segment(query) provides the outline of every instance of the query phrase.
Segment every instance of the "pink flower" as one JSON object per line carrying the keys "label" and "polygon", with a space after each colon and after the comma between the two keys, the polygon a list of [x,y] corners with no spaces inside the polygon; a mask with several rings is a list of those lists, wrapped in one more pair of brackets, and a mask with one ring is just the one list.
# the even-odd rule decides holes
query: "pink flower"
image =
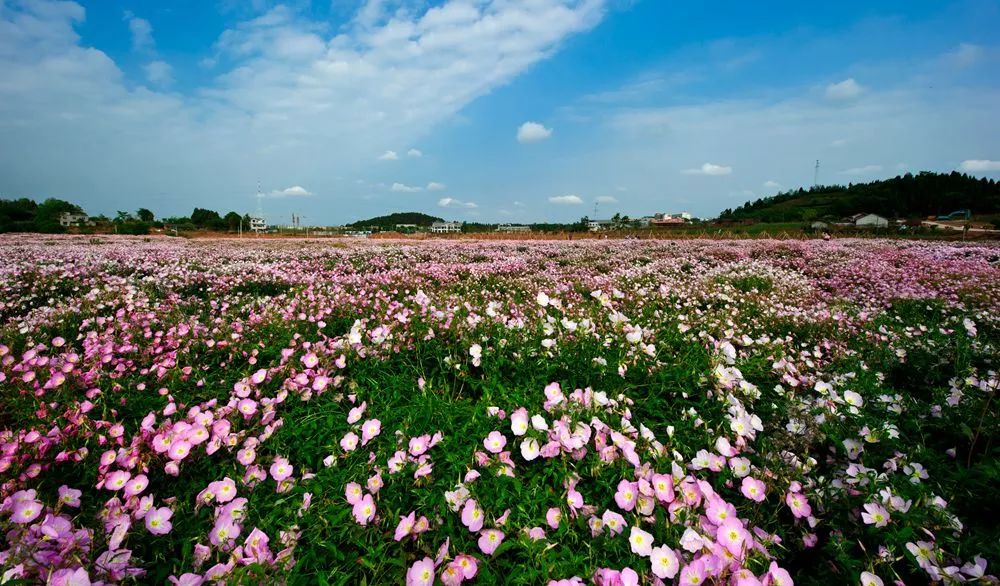
{"label": "pink flower", "polygon": [[345,452],[349,452],[354,451],[357,447],[359,440],[358,436],[353,432],[347,432],[340,441],[340,445]]}
{"label": "pink flower", "polygon": [[471,579],[475,577],[478,571],[478,563],[476,558],[465,554],[461,554],[456,557],[453,563],[457,564],[462,569],[465,579]]}
{"label": "pink flower", "polygon": [[728,518],[719,528],[717,534],[717,542],[724,547],[734,556],[738,559],[742,557],[745,545],[749,538],[749,533],[744,529],[743,524],[738,518]]}
{"label": "pink flower", "polygon": [[636,483],[624,479],[619,482],[616,494],[614,496],[616,502],[621,509],[627,512],[634,510],[637,494]]}
{"label": "pink flower", "polygon": [[280,483],[292,476],[294,469],[287,459],[280,457],[276,457],[269,470],[271,476],[275,481]]}
{"label": "pink flower", "polygon": [[432,586],[435,579],[435,566],[434,561],[430,557],[426,557],[421,560],[414,563],[409,569],[406,575],[406,586]]}
{"label": "pink flower", "polygon": [[381,422],[377,419],[371,419],[362,424],[362,432],[361,445],[365,445],[372,439],[378,436],[381,430]]}
{"label": "pink flower", "polygon": [[145,475],[141,474],[128,481],[124,488],[124,493],[128,496],[135,496],[142,493],[148,487],[148,479]]}
{"label": "pink flower", "polygon": [[673,501],[675,496],[672,476],[664,474],[652,474],[651,483],[655,496],[660,502],[667,503]]}
{"label": "pink flower", "polygon": [[663,545],[655,548],[651,552],[650,559],[652,567],[651,569],[654,575],[661,579],[671,580],[676,576],[679,570],[679,559],[675,552],[667,546]]}
{"label": "pink flower", "polygon": [[471,532],[476,533],[483,527],[484,515],[482,510],[474,499],[468,499],[463,508],[461,518],[462,522]]}
{"label": "pink flower", "polygon": [[83,567],[75,569],[63,569],[55,571],[49,579],[48,584],[51,586],[91,586],[92,583],[88,573]]}
{"label": "pink flower", "polygon": [[406,516],[401,516],[394,535],[394,540],[398,542],[411,533],[415,523],[415,512],[411,512]]}
{"label": "pink flower", "polygon": [[529,427],[529,418],[527,410],[523,407],[514,411],[510,416],[511,432],[516,436],[523,436],[527,431]]}
{"label": "pink flower", "polygon": [[547,510],[546,517],[546,521],[549,526],[553,529],[558,529],[560,523],[562,518],[562,513],[560,509],[555,507],[553,507]]}
{"label": "pink flower", "polygon": [[359,502],[364,494],[364,492],[360,484],[352,482],[347,484],[345,488],[345,498],[349,504],[354,505]]}
{"label": "pink flower", "polygon": [[317,366],[319,361],[315,353],[310,352],[302,357],[301,360],[303,364],[306,368],[311,369]]}
{"label": "pink flower", "polygon": [[248,466],[255,461],[256,453],[254,449],[250,447],[247,447],[237,451],[237,461],[244,466]]}
{"label": "pink flower", "polygon": [[447,586],[459,586],[465,579],[460,566],[456,562],[452,561],[445,568],[440,577],[441,583]]}
{"label": "pink flower", "polygon": [[374,517],[376,512],[376,507],[372,497],[370,494],[365,494],[353,507],[353,514],[357,523],[365,527]]}
{"label": "pink flower", "polygon": [[171,460],[177,461],[181,461],[189,455],[191,448],[191,444],[187,441],[183,440],[179,440],[171,443],[168,451],[168,455]]}
{"label": "pink flower", "polygon": [[651,555],[654,542],[653,536],[649,533],[637,527],[633,526],[630,533],[629,540],[632,552],[645,557],[649,557]]}
{"label": "pink flower", "polygon": [[868,503],[864,505],[864,511],[861,516],[865,524],[874,525],[877,527],[885,527],[891,518],[889,512],[881,505],[877,503]]}
{"label": "pink flower", "polygon": [[483,531],[478,541],[478,545],[481,551],[487,555],[492,555],[504,540],[505,534],[499,530],[493,529],[488,529],[490,530]]}
{"label": "pink flower", "polygon": [[237,408],[244,418],[244,419],[248,419],[256,413],[257,409],[257,403],[253,399],[246,398],[239,401]]}
{"label": "pink flower", "polygon": [[607,509],[602,516],[602,520],[605,527],[614,535],[622,533],[627,524],[623,516],[616,512]]}
{"label": "pink flower", "polygon": [[115,491],[120,490],[125,487],[131,477],[130,472],[118,470],[109,474],[105,483],[105,488],[108,490]]}
{"label": "pink flower", "polygon": [[761,481],[749,476],[743,478],[741,485],[741,493],[747,498],[756,502],[762,502],[765,498],[766,485]]}
{"label": "pink flower", "polygon": [[497,431],[492,431],[483,442],[486,450],[494,454],[498,454],[503,451],[503,450],[506,445],[507,441],[504,435]]}
{"label": "pink flower", "polygon": [[777,563],[772,561],[763,583],[769,586],[792,586],[794,583],[788,571],[778,566]]}
{"label": "pink flower", "polygon": [[409,439],[409,451],[412,456],[419,456],[426,452],[429,446],[430,436],[428,435],[425,435]]}
{"label": "pink flower", "polygon": [[80,496],[82,495],[82,491],[70,488],[63,484],[58,490],[59,500],[61,503],[67,506],[76,508],[81,505]]}
{"label": "pink flower", "polygon": [[145,524],[147,529],[151,534],[158,535],[163,535],[169,533],[173,527],[170,521],[173,513],[171,509],[164,507],[150,510],[145,516]]}
{"label": "pink flower", "polygon": [[348,424],[353,424],[360,420],[366,409],[368,403],[364,402],[359,406],[355,407],[350,410],[347,420]]}
{"label": "pink flower", "polygon": [[801,494],[796,492],[788,492],[786,495],[785,501],[787,505],[791,510],[793,514],[796,518],[803,518],[811,515],[811,508],[806,497]]}
{"label": "pink flower", "polygon": [[44,508],[42,504],[35,500],[24,500],[15,502],[12,510],[11,521],[20,524],[24,524],[32,522],[40,515]]}

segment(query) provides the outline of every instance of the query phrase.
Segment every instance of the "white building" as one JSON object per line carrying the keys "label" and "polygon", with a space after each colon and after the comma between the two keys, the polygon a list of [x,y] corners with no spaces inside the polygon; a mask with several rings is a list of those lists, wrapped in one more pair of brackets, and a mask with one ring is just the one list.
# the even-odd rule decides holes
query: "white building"
{"label": "white building", "polygon": [[79,226],[88,223],[89,216],[85,213],[62,212],[59,217],[60,225],[64,227]]}
{"label": "white building", "polygon": [[265,232],[268,230],[268,226],[265,220],[262,216],[252,216],[250,219],[250,223],[249,227],[251,231],[260,233],[261,232]]}
{"label": "white building", "polygon": [[463,223],[461,222],[433,222],[431,226],[431,232],[436,233],[460,233]]}
{"label": "white building", "polygon": [[855,226],[860,227],[876,227],[874,228],[888,227],[889,223],[888,219],[885,218],[876,214],[858,214],[852,217]]}
{"label": "white building", "polygon": [[511,233],[518,232],[530,232],[531,230],[530,226],[524,225],[501,224],[497,226],[497,232],[507,232]]}
{"label": "white building", "polygon": [[612,220],[588,220],[588,230],[594,232],[598,231],[612,228],[614,223]]}

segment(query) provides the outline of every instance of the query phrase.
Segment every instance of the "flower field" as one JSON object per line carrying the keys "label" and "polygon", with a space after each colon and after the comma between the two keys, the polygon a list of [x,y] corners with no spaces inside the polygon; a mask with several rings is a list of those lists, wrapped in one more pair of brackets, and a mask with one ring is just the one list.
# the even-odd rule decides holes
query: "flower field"
{"label": "flower field", "polygon": [[998,582],[991,574],[1000,559],[1000,408],[995,398],[1000,338],[1000,246],[868,240],[792,241],[391,242],[204,240],[3,236],[0,247],[0,580],[57,584],[137,583],[442,584],[857,584]]}

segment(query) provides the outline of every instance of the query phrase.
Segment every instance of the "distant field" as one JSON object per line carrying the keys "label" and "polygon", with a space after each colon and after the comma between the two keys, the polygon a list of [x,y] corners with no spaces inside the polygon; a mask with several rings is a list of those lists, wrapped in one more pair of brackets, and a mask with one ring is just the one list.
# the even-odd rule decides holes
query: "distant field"
{"label": "distant field", "polygon": [[135,583],[446,584],[636,584],[876,584],[978,580],[1000,563],[998,344],[1000,340],[1000,245],[867,239],[603,240],[536,242],[201,239],[0,235],[0,575],[33,583]]}

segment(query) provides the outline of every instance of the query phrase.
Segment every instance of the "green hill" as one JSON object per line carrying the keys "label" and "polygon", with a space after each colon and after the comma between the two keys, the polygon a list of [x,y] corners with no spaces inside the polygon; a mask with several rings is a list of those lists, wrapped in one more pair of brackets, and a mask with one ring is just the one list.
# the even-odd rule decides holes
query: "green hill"
{"label": "green hill", "polygon": [[402,213],[393,213],[388,215],[375,217],[370,219],[360,220],[350,224],[347,226],[358,228],[368,228],[377,227],[384,230],[392,230],[399,224],[412,224],[423,227],[428,227],[434,222],[440,222],[444,219],[417,212],[404,212]]}
{"label": "green hill", "polygon": [[790,222],[839,219],[857,213],[874,213],[890,218],[914,218],[946,214],[961,209],[969,209],[976,215],[1000,214],[1000,183],[991,179],[980,179],[956,172],[945,174],[922,172],[916,175],[908,174],[889,179],[857,184],[824,186],[785,192],[744,204],[737,208],[724,210],[719,218],[725,220],[752,219],[767,222]]}

